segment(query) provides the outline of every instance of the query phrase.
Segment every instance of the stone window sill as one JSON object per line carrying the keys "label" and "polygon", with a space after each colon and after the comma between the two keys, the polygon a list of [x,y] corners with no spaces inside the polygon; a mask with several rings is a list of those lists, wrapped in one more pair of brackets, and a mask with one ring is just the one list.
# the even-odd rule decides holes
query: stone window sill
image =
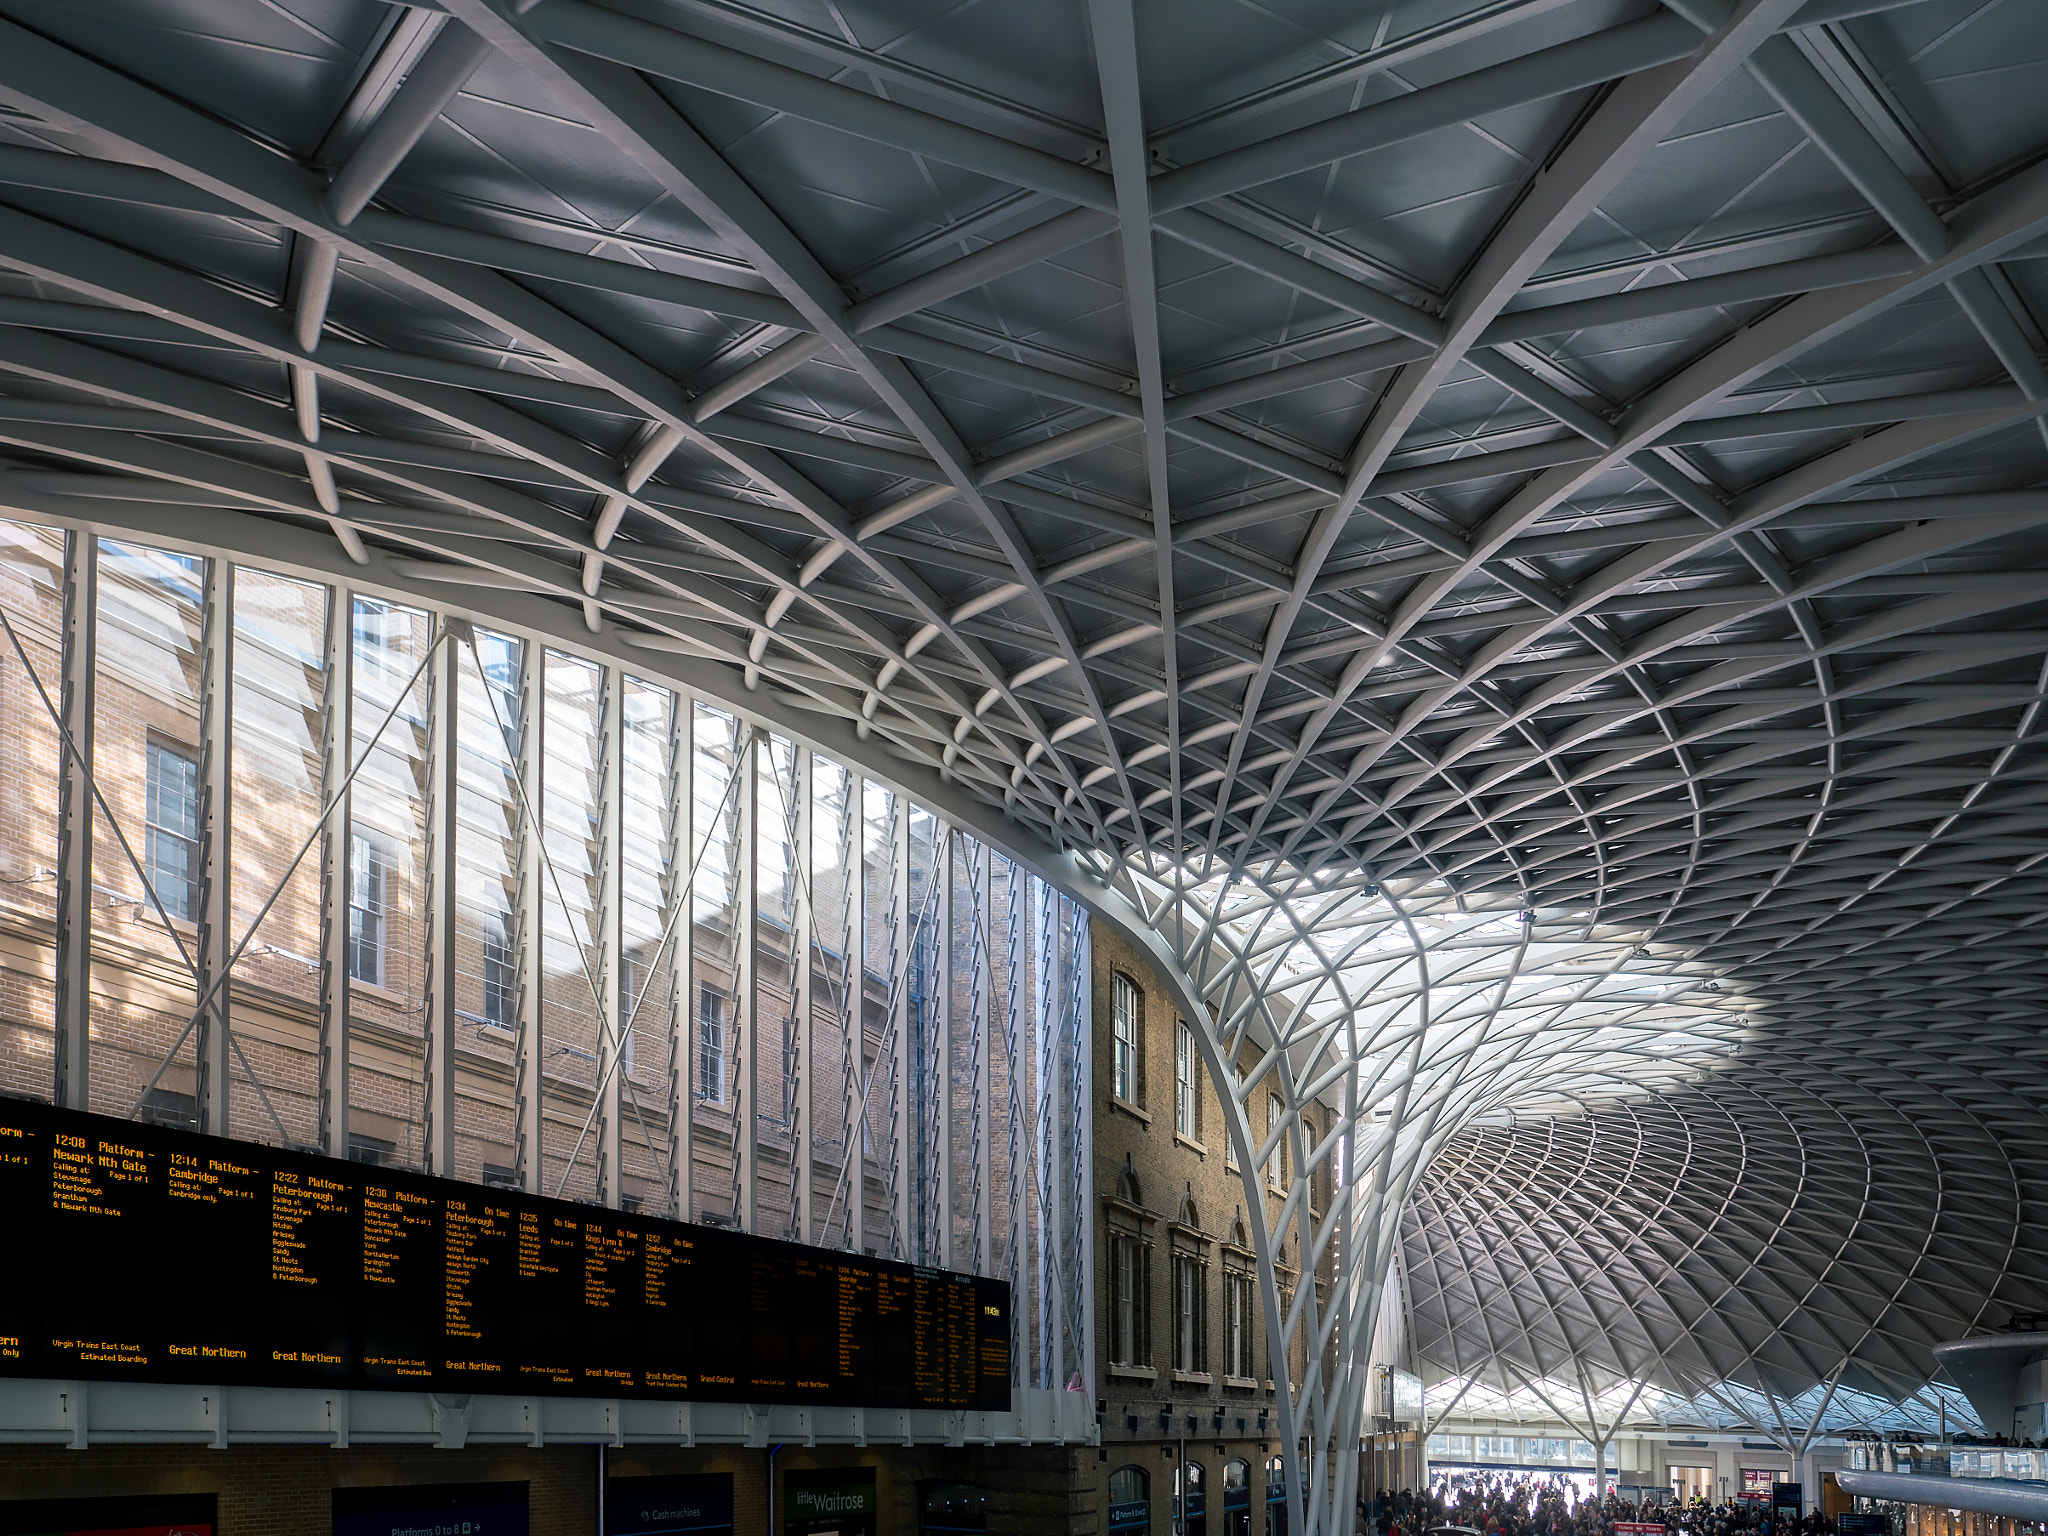
{"label": "stone window sill", "polygon": [[380,984],[370,982],[357,978],[351,978],[348,985],[353,994],[393,1008],[404,1009],[410,1006],[409,1001],[403,993]]}
{"label": "stone window sill", "polygon": [[1214,1379],[1212,1374],[1205,1372],[1184,1371],[1177,1369],[1172,1374],[1173,1384],[1206,1387],[1213,1385]]}
{"label": "stone window sill", "polygon": [[1226,1388],[1257,1391],[1259,1385],[1257,1379],[1226,1375],[1223,1379],[1223,1383]]}
{"label": "stone window sill", "polygon": [[1108,1369],[1111,1378],[1153,1381],[1157,1380],[1157,1371],[1151,1367],[1111,1364]]}
{"label": "stone window sill", "polygon": [[1206,1158],[1207,1154],[1206,1147],[1195,1139],[1176,1130],[1174,1134],[1174,1138],[1176,1143],[1193,1151],[1200,1157]]}
{"label": "stone window sill", "polygon": [[1147,1126],[1151,1124],[1152,1118],[1150,1114],[1132,1103],[1119,1097],[1111,1096],[1110,1103],[1113,1108],[1131,1116]]}

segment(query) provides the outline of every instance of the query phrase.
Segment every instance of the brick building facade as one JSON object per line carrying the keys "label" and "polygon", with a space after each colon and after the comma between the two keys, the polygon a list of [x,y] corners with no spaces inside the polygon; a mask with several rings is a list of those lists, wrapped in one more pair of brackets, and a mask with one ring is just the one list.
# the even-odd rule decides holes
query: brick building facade
{"label": "brick building facade", "polygon": [[[428,613],[357,597],[352,608],[354,754],[348,1080],[349,1148],[320,1148],[321,727],[327,588],[236,567],[230,789],[232,942],[244,943],[227,996],[237,1051],[227,1091],[234,1136],[417,1169],[424,1156],[428,677],[414,675],[434,633]],[[886,1029],[888,978],[842,962],[850,881],[887,882],[862,833],[871,808],[853,804],[852,871],[824,867],[843,847],[831,827],[796,859],[784,815],[763,815],[755,940],[742,957],[729,850],[738,829],[721,778],[760,772],[769,806],[790,793],[799,748],[765,734],[750,748],[735,719],[652,685],[627,677],[625,955],[619,1139],[621,1204],[664,1209],[666,1160],[679,1145],[691,1160],[692,1219],[730,1222],[738,1091],[776,1103],[787,1065],[773,1041],[794,1032],[796,962],[789,911],[798,887],[815,908],[807,1006],[821,1038],[838,1039],[844,993],[855,987],[863,1053],[874,1056]],[[522,973],[514,956],[515,862],[532,825],[509,777],[517,703],[498,686],[519,642],[479,635],[493,691],[465,652],[459,698],[453,1168],[462,1181],[510,1184],[520,1179],[514,1023],[530,992],[545,1030],[538,1188],[586,1200],[596,1196],[591,1115],[607,1050],[586,970],[596,910],[597,668],[552,650],[542,657],[543,787],[531,810],[547,849],[538,974]],[[92,753],[95,785],[113,819],[94,817],[91,978],[92,1109],[167,1124],[193,1123],[198,1072],[193,1032],[197,878],[178,879],[180,860],[196,857],[203,661],[200,559],[103,541],[100,557]],[[0,522],[0,596],[22,648],[0,645],[0,1092],[47,1100],[52,1082],[59,733],[50,711],[60,680],[63,538],[53,531]],[[815,1208],[856,1197],[843,1161],[862,1111],[842,1049],[819,1049],[807,1064]],[[663,843],[685,753],[696,757],[698,882],[687,968],[679,941],[662,942]],[[785,1115],[760,1129],[762,1230],[790,1221],[793,1158]],[[879,1231],[886,1193],[879,1159],[867,1157],[858,1186]],[[690,1127],[671,1124],[671,1082],[687,1070]],[[743,1059],[746,993],[765,1048]],[[714,1019],[722,1035],[717,1071],[707,1069],[705,1034]],[[880,1140],[885,1105],[869,1102],[870,1148]],[[753,968],[750,989],[734,985],[742,960]]]}
{"label": "brick building facade", "polygon": [[[1247,1212],[1245,1182],[1227,1138],[1217,1089],[1161,978],[1138,949],[1104,923],[1091,936],[1096,1227],[1096,1398],[1103,1406],[1102,1447],[1087,1482],[1097,1508],[1109,1512],[1102,1530],[1174,1532],[1175,1498],[1184,1495],[1189,1536],[1277,1536],[1285,1521],[1280,1462],[1273,1372],[1249,1222],[1276,1218],[1284,1198],[1274,1181],[1289,1174],[1287,1147],[1256,1181],[1267,1210]],[[1302,1279],[1293,1227],[1277,1264],[1283,1310]],[[1297,1388],[1304,1369],[1299,1339],[1287,1366]],[[1320,1220],[1329,1192],[1320,1185],[1312,1220]],[[1313,1283],[1328,1285],[1328,1260]],[[1266,1129],[1254,1113],[1254,1135]]]}

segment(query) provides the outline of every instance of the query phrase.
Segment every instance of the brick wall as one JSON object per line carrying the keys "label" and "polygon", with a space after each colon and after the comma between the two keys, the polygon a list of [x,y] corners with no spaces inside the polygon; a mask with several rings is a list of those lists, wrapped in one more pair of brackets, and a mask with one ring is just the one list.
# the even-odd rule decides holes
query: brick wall
{"label": "brick wall", "polygon": [[[1121,1466],[1137,1466],[1149,1476],[1152,1532],[1171,1532],[1174,1471],[1184,1435],[1188,1461],[1201,1467],[1210,1532],[1222,1534],[1222,1472],[1233,1460],[1247,1463],[1251,1536],[1264,1531],[1265,1462],[1280,1451],[1276,1431],[1260,1432],[1259,1415],[1273,1406],[1267,1331],[1255,1283],[1249,1331],[1254,1375],[1234,1380],[1225,1374],[1225,1275],[1257,1273],[1249,1242],[1251,1223],[1276,1216],[1283,1198],[1259,1179],[1262,1212],[1246,1209],[1246,1188],[1228,1147],[1217,1088],[1199,1057],[1194,1075],[1195,1123],[1191,1137],[1176,1127],[1177,1011],[1164,984],[1141,952],[1114,930],[1098,922],[1091,929],[1096,1222],[1097,1398],[1107,1403],[1103,1458],[1091,1452],[1074,1456],[1076,1531],[1102,1531],[1110,1476]],[[1122,1366],[1113,1361],[1112,1237],[1131,1237],[1150,1253],[1149,1326],[1140,1330],[1139,1362]],[[1137,988],[1139,1067],[1135,1101],[1114,1094],[1114,987],[1119,973]],[[1194,1260],[1201,1294],[1198,1371],[1175,1370],[1174,1256]],[[1283,1299],[1300,1278],[1292,1266],[1280,1268]],[[1303,1374],[1302,1347],[1295,1345],[1289,1374],[1298,1384]],[[1290,1228],[1288,1254],[1298,1258],[1298,1239]],[[1254,1113],[1253,1135],[1263,1135],[1264,1119]],[[1213,1422],[1219,1406],[1225,1417],[1220,1433]],[[1159,1428],[1162,1409],[1169,1414],[1169,1430]]]}
{"label": "brick wall", "polygon": [[[0,1092],[48,1098],[52,1072],[59,737],[35,686],[58,698],[62,536],[8,523],[12,559],[0,572],[0,599],[22,640],[29,666],[0,644]],[[232,793],[234,937],[239,940],[318,819],[324,590],[238,566]],[[386,841],[385,984],[351,987],[351,1131],[392,1144],[394,1161],[417,1167],[422,1155],[424,825],[418,778],[427,683],[423,677],[367,762],[353,793],[357,827]],[[136,855],[148,861],[147,748],[152,741],[196,758],[199,729],[199,610],[187,599],[139,577],[138,561],[103,552],[94,720],[96,780]],[[267,1143],[315,1144],[319,1135],[318,984],[320,847],[315,843],[237,965],[229,1001],[236,1038],[263,1087],[266,1109],[236,1062],[228,1090],[233,1135]],[[125,1117],[191,1017],[194,989],[177,945],[145,902],[143,885],[102,818],[94,835],[93,1108]],[[472,762],[460,786],[456,1008],[455,1177],[473,1181],[516,1164],[511,1034],[481,1027],[484,915],[516,847],[519,806]],[[695,974],[672,979],[644,977],[656,944],[640,944],[642,1007],[621,1107],[622,1191],[663,1209],[673,1042],[694,1051],[698,987],[731,984],[730,941],[718,924],[700,924]],[[537,981],[550,1053],[541,1066],[544,1189],[554,1194],[585,1121],[597,1079],[593,1003],[552,883],[545,880],[547,974]],[[556,657],[547,665],[555,715],[544,817],[580,937],[588,938],[585,816],[596,795],[591,669]],[[820,1042],[810,1071],[816,1188],[821,1215],[841,1181],[843,1072],[837,989],[821,962],[809,1000]],[[391,667],[358,666],[355,749],[359,754],[431,636],[427,619],[395,609],[385,627]],[[769,1102],[780,1092],[780,1030],[791,1005],[787,941],[764,927],[757,1007],[763,1048],[751,1065]],[[730,1107],[696,1105],[692,1160],[698,1197],[685,1217],[729,1213],[733,1161]],[[789,1204],[789,1150],[771,1126],[764,1131],[762,1231],[781,1235]],[[635,741],[628,799],[667,795],[666,735]],[[497,727],[466,656],[457,688],[466,739],[490,742]],[[836,941],[843,926],[834,877],[814,881],[821,941]],[[156,1081],[169,1094],[195,1093],[194,1048],[189,1039]],[[859,1008],[870,1050],[886,1025],[881,993],[869,979]],[[841,1200],[866,1198],[878,1229],[882,1184],[873,1159]],[[568,1174],[567,1196],[593,1196],[594,1136]]]}

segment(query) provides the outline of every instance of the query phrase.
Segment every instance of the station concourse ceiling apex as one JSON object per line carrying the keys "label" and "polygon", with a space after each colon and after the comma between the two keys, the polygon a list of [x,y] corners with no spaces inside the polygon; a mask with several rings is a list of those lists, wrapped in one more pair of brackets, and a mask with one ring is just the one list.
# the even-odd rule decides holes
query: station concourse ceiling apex
{"label": "station concourse ceiling apex", "polygon": [[1725,977],[1748,1011],[1732,1065],[1566,1121],[1496,1113],[1441,1154],[1406,1217],[1404,1270],[1430,1375],[1565,1374],[1915,1398],[1936,1339],[2045,1307],[2043,664],[2048,650],[2048,10],[2030,0],[577,0],[0,0],[0,509],[262,553],[276,523],[329,538],[340,569],[481,610],[506,590],[557,609],[563,637],[602,631],[856,727],[882,767],[907,759],[1056,846],[1279,893],[1343,875],[1631,935]]}

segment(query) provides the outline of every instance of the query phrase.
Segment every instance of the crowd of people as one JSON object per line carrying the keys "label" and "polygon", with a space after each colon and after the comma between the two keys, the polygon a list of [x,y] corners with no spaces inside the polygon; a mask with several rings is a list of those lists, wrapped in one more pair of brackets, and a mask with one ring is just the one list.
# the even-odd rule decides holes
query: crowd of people
{"label": "crowd of people", "polygon": [[1463,1526],[1487,1536],[1617,1536],[1617,1525],[1661,1524],[1668,1536],[1835,1536],[1834,1521],[1816,1512],[1794,1517],[1778,1515],[1768,1501],[1731,1499],[1716,1505],[1701,1497],[1688,1502],[1625,1498],[1610,1488],[1603,1499],[1581,1491],[1564,1475],[1464,1473],[1455,1478],[1439,1473],[1426,1491],[1382,1489],[1360,1503],[1359,1536],[1423,1536],[1434,1527]]}

